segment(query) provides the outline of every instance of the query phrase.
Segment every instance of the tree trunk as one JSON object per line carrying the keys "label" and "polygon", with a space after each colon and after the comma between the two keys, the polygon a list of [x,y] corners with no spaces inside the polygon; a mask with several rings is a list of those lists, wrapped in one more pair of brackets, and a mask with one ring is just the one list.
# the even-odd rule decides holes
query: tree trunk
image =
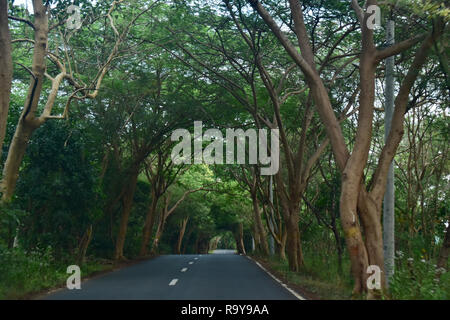
{"label": "tree trunk", "polygon": [[341,275],[343,275],[342,261],[342,257],[343,251],[342,245],[340,237],[339,232],[336,225],[336,220],[334,217],[331,225],[334,237],[335,237],[336,247],[338,258],[338,273]]}
{"label": "tree trunk", "polygon": [[78,256],[77,261],[80,266],[84,264],[85,260],[86,253],[89,245],[92,239],[92,235],[93,231],[92,225],[89,225],[89,226],[86,230],[80,242],[78,250]]}
{"label": "tree trunk", "polygon": [[198,242],[198,251],[197,249],[196,253],[201,254],[208,254],[210,249],[209,245],[209,241],[203,237],[201,237]]}
{"label": "tree trunk", "polygon": [[131,173],[126,186],[125,185],[126,190],[122,198],[122,202],[123,204],[121,220],[117,237],[115,252],[114,256],[115,260],[124,260],[123,250],[126,236],[129,217],[132,209],[133,204],[133,200],[136,187],[139,170],[135,169]]}
{"label": "tree trunk", "polygon": [[[363,227],[365,239],[365,246],[368,258],[368,264],[378,266],[381,272],[381,291],[383,291],[386,287],[386,278],[384,275],[384,263],[383,240],[383,236],[381,220],[381,202],[375,204],[373,200],[362,186],[360,188],[360,193],[358,199],[358,210],[361,222]],[[379,290],[368,290],[368,298],[376,298],[381,297],[381,293]],[[364,289],[368,289],[366,285]]]}
{"label": "tree trunk", "polygon": [[219,241],[220,243],[221,238],[219,235],[218,237],[214,237],[210,242],[210,250],[213,251],[217,249],[218,245]]}
{"label": "tree trunk", "polygon": [[155,237],[152,244],[151,252],[152,254],[156,254],[158,252],[160,240],[162,236],[164,230],[166,219],[165,215],[165,211],[163,210],[160,215],[160,220],[158,224],[158,227],[156,232]]}
{"label": "tree trunk", "polygon": [[252,238],[252,251],[256,253],[259,252],[261,252],[260,248],[261,248],[260,240],[258,230],[257,232],[257,227],[255,221],[254,223],[253,221],[251,234]]}
{"label": "tree trunk", "polygon": [[444,241],[440,251],[437,264],[438,268],[444,268],[448,271],[448,261],[450,250],[450,221],[448,221],[448,224],[446,230]]}
{"label": "tree trunk", "polygon": [[239,254],[246,254],[246,252],[243,239],[243,223],[241,222],[237,224],[237,229],[234,233],[236,243],[236,247]]}
{"label": "tree trunk", "polygon": [[261,216],[261,212],[256,194],[256,189],[254,193],[254,195],[252,191],[252,195],[253,210],[254,214],[255,224],[256,229],[255,240],[258,239],[259,249],[257,245],[257,247],[258,251],[264,255],[268,256],[269,254],[269,249],[266,235],[262,221]]}
{"label": "tree trunk", "polygon": [[287,233],[285,229],[284,228],[282,236],[282,240],[280,244],[277,243],[277,253],[281,260],[286,260],[286,249],[287,237]]}
{"label": "tree trunk", "polygon": [[203,189],[204,188],[199,188],[197,189],[185,191],[181,198],[169,209],[170,197],[170,193],[165,199],[165,204],[163,209],[162,209],[160,221],[155,238],[153,242],[152,249],[152,254],[156,253],[159,245],[160,239],[164,230],[165,224],[167,219],[186,198],[189,194],[196,192]]}
{"label": "tree trunk", "polygon": [[189,244],[189,241],[194,230],[193,228],[190,228],[186,236],[185,237],[184,246],[183,244],[182,254],[186,254],[186,251]]}
{"label": "tree trunk", "polygon": [[[56,60],[60,73],[51,79],[52,84],[51,89],[41,115],[37,118],[36,114],[41,96],[46,68],[46,58],[48,54],[48,35],[49,31],[48,20],[48,10],[49,6],[45,5],[42,0],[33,0],[34,20],[34,40],[33,55],[30,82],[27,96],[22,113],[15,131],[14,137],[10,145],[7,158],[3,170],[3,176],[0,185],[0,191],[2,194],[1,202],[7,202],[11,200],[14,193],[19,174],[19,169],[26,151],[27,144],[33,132],[43,124],[51,116],[51,112],[56,100],[60,85],[64,78],[68,76],[65,69],[65,64],[57,59]],[[92,99],[98,95],[100,85],[107,71],[111,61],[117,53],[117,49],[123,38],[119,36],[115,46],[103,68],[99,72],[94,93],[86,95]],[[0,104],[7,100],[0,96]],[[2,134],[1,121],[0,119],[0,137]],[[3,83],[0,82],[1,91],[4,87]],[[0,64],[0,71],[4,67]],[[2,22],[7,21],[0,17]],[[0,112],[2,112],[3,106],[1,106]],[[114,1],[111,11],[115,5]],[[3,50],[4,45],[0,44]],[[4,1],[1,0],[2,6]],[[0,139],[3,143],[3,138]]]}
{"label": "tree trunk", "polygon": [[347,245],[349,252],[353,277],[355,281],[353,291],[354,296],[360,295],[365,291],[367,276],[366,271],[369,264],[367,253],[363,240],[360,227],[356,208],[358,199],[359,183],[354,183],[354,180],[349,180],[345,172],[342,178],[342,184],[340,204],[341,223],[344,231]]}
{"label": "tree trunk", "polygon": [[33,132],[43,123],[34,117],[37,110],[42,88],[46,66],[45,61],[47,52],[48,22],[48,16],[45,7],[41,1],[33,1],[34,13],[35,19],[34,23],[35,27],[35,42],[33,56],[32,70],[33,75],[30,78],[30,83],[26,100],[12,141],[9,148],[8,154],[3,171],[3,177],[0,186],[0,192],[2,192],[2,202],[7,202],[11,200],[14,192],[19,174],[19,169],[26,151],[27,144]]}
{"label": "tree trunk", "polygon": [[198,248],[199,240],[198,235],[195,241],[194,248],[194,252],[197,253],[198,253],[198,250],[199,246]]}
{"label": "tree trunk", "polygon": [[146,218],[143,230],[143,235],[142,242],[140,250],[140,256],[144,256],[147,254],[148,250],[148,245],[150,241],[151,235],[153,228],[158,200],[156,197],[156,193],[152,190],[152,201],[147,212]]}
{"label": "tree trunk", "polygon": [[1,160],[3,144],[6,132],[7,122],[9,107],[12,82],[13,70],[12,53],[11,38],[8,23],[8,0],[0,0],[0,164]]}
{"label": "tree trunk", "polygon": [[186,230],[187,222],[188,224],[189,217],[187,217],[182,221],[181,226],[177,243],[176,253],[179,254],[181,254],[181,249],[183,238]]}
{"label": "tree trunk", "polygon": [[291,271],[298,272],[303,265],[304,265],[303,256],[300,239],[300,232],[298,224],[299,223],[298,218],[298,213],[296,214],[292,213],[290,217],[286,222],[287,240],[287,253],[289,265],[289,270]]}
{"label": "tree trunk", "polygon": [[8,202],[12,199],[19,175],[19,169],[26,151],[27,146],[32,133],[34,132],[35,128],[22,117],[19,122],[9,149],[8,154],[3,171],[3,178],[0,184],[0,189],[2,193],[2,202]]}
{"label": "tree trunk", "polygon": [[[300,238],[299,219],[299,206],[300,200],[294,194],[302,195],[299,190],[293,191],[290,199],[285,196],[281,193],[279,193],[282,210],[282,214],[285,226],[287,255],[289,266],[289,270],[296,272],[300,270],[304,266],[304,262]],[[283,183],[280,176],[276,176],[278,187]]]}

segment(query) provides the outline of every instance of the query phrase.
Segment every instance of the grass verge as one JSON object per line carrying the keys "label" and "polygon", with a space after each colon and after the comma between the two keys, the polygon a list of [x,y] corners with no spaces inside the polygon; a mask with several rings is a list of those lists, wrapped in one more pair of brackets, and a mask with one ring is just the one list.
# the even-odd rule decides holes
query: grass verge
{"label": "grass verge", "polygon": [[282,260],[277,257],[270,257],[252,256],[252,258],[259,262],[262,265],[271,273],[286,284],[292,289],[305,298],[311,300],[346,300],[351,299],[351,283],[342,279],[342,277],[331,274],[324,278],[321,273],[307,268],[299,272],[295,272],[289,271],[287,260]]}
{"label": "grass verge", "polygon": [[[57,289],[65,287],[67,279],[70,275],[67,272],[67,267],[72,264],[77,264],[66,261],[56,261],[51,254],[45,251],[24,253],[21,249],[11,249],[0,252],[0,300],[9,300],[38,299],[48,293]],[[137,263],[150,257],[117,262],[105,259],[89,259],[80,267],[81,271],[81,280],[84,281],[97,276]]]}

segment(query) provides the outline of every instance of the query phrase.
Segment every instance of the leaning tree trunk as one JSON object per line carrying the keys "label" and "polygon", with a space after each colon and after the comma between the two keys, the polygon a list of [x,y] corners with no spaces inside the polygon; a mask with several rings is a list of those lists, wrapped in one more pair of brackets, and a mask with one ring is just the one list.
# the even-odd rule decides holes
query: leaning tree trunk
{"label": "leaning tree trunk", "polygon": [[77,256],[78,265],[83,265],[85,261],[85,258],[88,247],[92,239],[93,228],[92,225],[89,225],[84,234],[80,242],[78,250],[78,258]]}
{"label": "leaning tree trunk", "polygon": [[261,217],[261,212],[256,194],[256,190],[255,193],[252,197],[253,208],[255,223],[256,234],[255,235],[255,239],[258,238],[258,242],[259,247],[257,247],[259,252],[267,256],[269,255],[269,248],[268,246],[266,234],[264,228]]}
{"label": "leaning tree trunk", "polygon": [[152,254],[156,254],[158,252],[159,246],[160,241],[163,233],[166,221],[165,212],[164,210],[163,210],[160,215],[160,219],[156,233],[152,245],[151,252]]}
{"label": "leaning tree trunk", "polygon": [[182,221],[181,225],[178,239],[177,243],[176,252],[177,254],[181,254],[181,248],[183,239],[186,229],[189,218],[190,217],[187,217]]}
{"label": "leaning tree trunk", "polygon": [[283,231],[280,243],[276,242],[276,250],[275,248],[276,253],[279,257],[282,260],[286,260],[286,248],[287,238],[287,234],[286,230],[283,230]]}
{"label": "leaning tree trunk", "polygon": [[16,130],[8,152],[8,154],[3,171],[3,178],[1,182],[0,190],[3,192],[2,199],[3,202],[9,202],[12,198],[19,175],[19,169],[26,152],[26,149],[31,136],[36,128],[33,124],[27,121],[22,115]]}
{"label": "leaning tree trunk", "polygon": [[1,162],[2,149],[6,131],[9,106],[12,83],[13,70],[12,53],[11,38],[8,23],[8,0],[0,0],[0,160]]}
{"label": "leaning tree trunk", "polygon": [[[55,62],[60,70],[60,73],[51,79],[52,84],[42,113],[38,118],[37,113],[42,91],[44,78],[46,70],[46,58],[48,54],[48,35],[49,31],[48,20],[49,13],[48,10],[49,6],[44,4],[42,0],[33,0],[34,20],[33,26],[34,32],[34,41],[32,65],[31,71],[27,69],[31,75],[29,87],[23,110],[16,128],[14,136],[9,148],[8,154],[3,171],[2,181],[0,183],[0,192],[3,194],[0,202],[7,202],[11,200],[14,193],[19,174],[19,169],[26,151],[26,147],[34,131],[46,122],[50,118],[56,118],[51,116],[51,112],[56,100],[61,82],[68,76],[65,69],[65,64],[59,61],[56,56]],[[108,70],[111,61],[116,56],[119,45],[123,39],[124,34],[116,39],[116,43],[107,61],[99,72],[94,92],[86,96],[92,99],[95,98],[99,91],[99,87]],[[116,2],[114,2],[109,12],[111,12],[115,6]],[[4,88],[4,84],[0,82],[0,88]],[[2,104],[4,99],[0,96],[0,100]],[[0,71],[4,67],[0,65]],[[0,137],[1,135],[1,125],[0,123]],[[1,21],[5,22],[2,16]],[[0,44],[3,50],[3,44]],[[0,30],[0,34],[4,33]],[[111,24],[114,29],[112,21]]]}
{"label": "leaning tree trunk", "polygon": [[212,251],[216,250],[221,239],[221,237],[215,237],[211,240],[210,241],[210,250]]}
{"label": "leaning tree trunk", "polygon": [[125,186],[126,190],[122,198],[122,202],[123,204],[121,220],[117,237],[116,243],[115,254],[114,256],[115,260],[124,260],[123,250],[126,236],[129,217],[132,209],[133,204],[133,200],[137,182],[137,179],[139,172],[138,170],[133,170],[130,174],[128,182]]}
{"label": "leaning tree trunk", "polygon": [[29,87],[27,96],[21,116],[12,141],[9,148],[8,154],[3,171],[3,177],[0,186],[0,192],[2,192],[2,202],[7,202],[11,200],[14,192],[19,174],[19,169],[26,151],[28,142],[33,132],[42,124],[41,120],[35,117],[41,93],[46,67],[45,60],[47,52],[48,22],[48,17],[45,6],[39,1],[33,1],[35,21],[34,22],[35,28],[33,60]]}
{"label": "leaning tree trunk", "polygon": [[252,233],[251,231],[252,239],[252,251],[257,252],[261,252],[261,247],[259,233],[258,233],[256,224],[255,221],[252,225]]}
{"label": "leaning tree trunk", "polygon": [[153,228],[154,224],[156,211],[158,200],[156,196],[155,192],[152,191],[152,201],[150,206],[147,212],[146,218],[143,230],[143,236],[140,251],[140,256],[145,256],[148,252],[148,246]]}
{"label": "leaning tree trunk", "polygon": [[243,239],[243,223],[241,222],[237,224],[237,229],[234,233],[234,235],[236,243],[236,247],[239,254],[246,254],[246,252]]}

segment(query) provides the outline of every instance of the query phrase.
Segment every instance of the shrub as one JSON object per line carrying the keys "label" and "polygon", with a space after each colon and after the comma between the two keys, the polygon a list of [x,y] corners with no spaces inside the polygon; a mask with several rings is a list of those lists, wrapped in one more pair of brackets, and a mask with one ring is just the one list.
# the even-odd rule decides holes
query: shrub
{"label": "shrub", "polygon": [[433,261],[422,259],[418,260],[410,257],[406,259],[400,255],[397,257],[397,261],[395,273],[390,282],[390,290],[393,299],[407,299],[430,300],[446,300],[450,299],[450,273],[442,268],[437,268]]}

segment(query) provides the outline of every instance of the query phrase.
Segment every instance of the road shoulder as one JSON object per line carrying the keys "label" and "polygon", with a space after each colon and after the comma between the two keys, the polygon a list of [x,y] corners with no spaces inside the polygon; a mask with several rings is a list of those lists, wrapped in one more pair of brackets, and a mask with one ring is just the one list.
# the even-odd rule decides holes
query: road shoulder
{"label": "road shoulder", "polygon": [[[291,281],[282,273],[272,267],[270,263],[260,257],[252,256],[246,256],[253,261],[262,269],[283,286],[287,288],[290,291],[295,291],[295,296],[301,300],[324,300],[316,294],[306,289],[300,285]],[[298,297],[302,297],[304,299],[301,299]]]}

